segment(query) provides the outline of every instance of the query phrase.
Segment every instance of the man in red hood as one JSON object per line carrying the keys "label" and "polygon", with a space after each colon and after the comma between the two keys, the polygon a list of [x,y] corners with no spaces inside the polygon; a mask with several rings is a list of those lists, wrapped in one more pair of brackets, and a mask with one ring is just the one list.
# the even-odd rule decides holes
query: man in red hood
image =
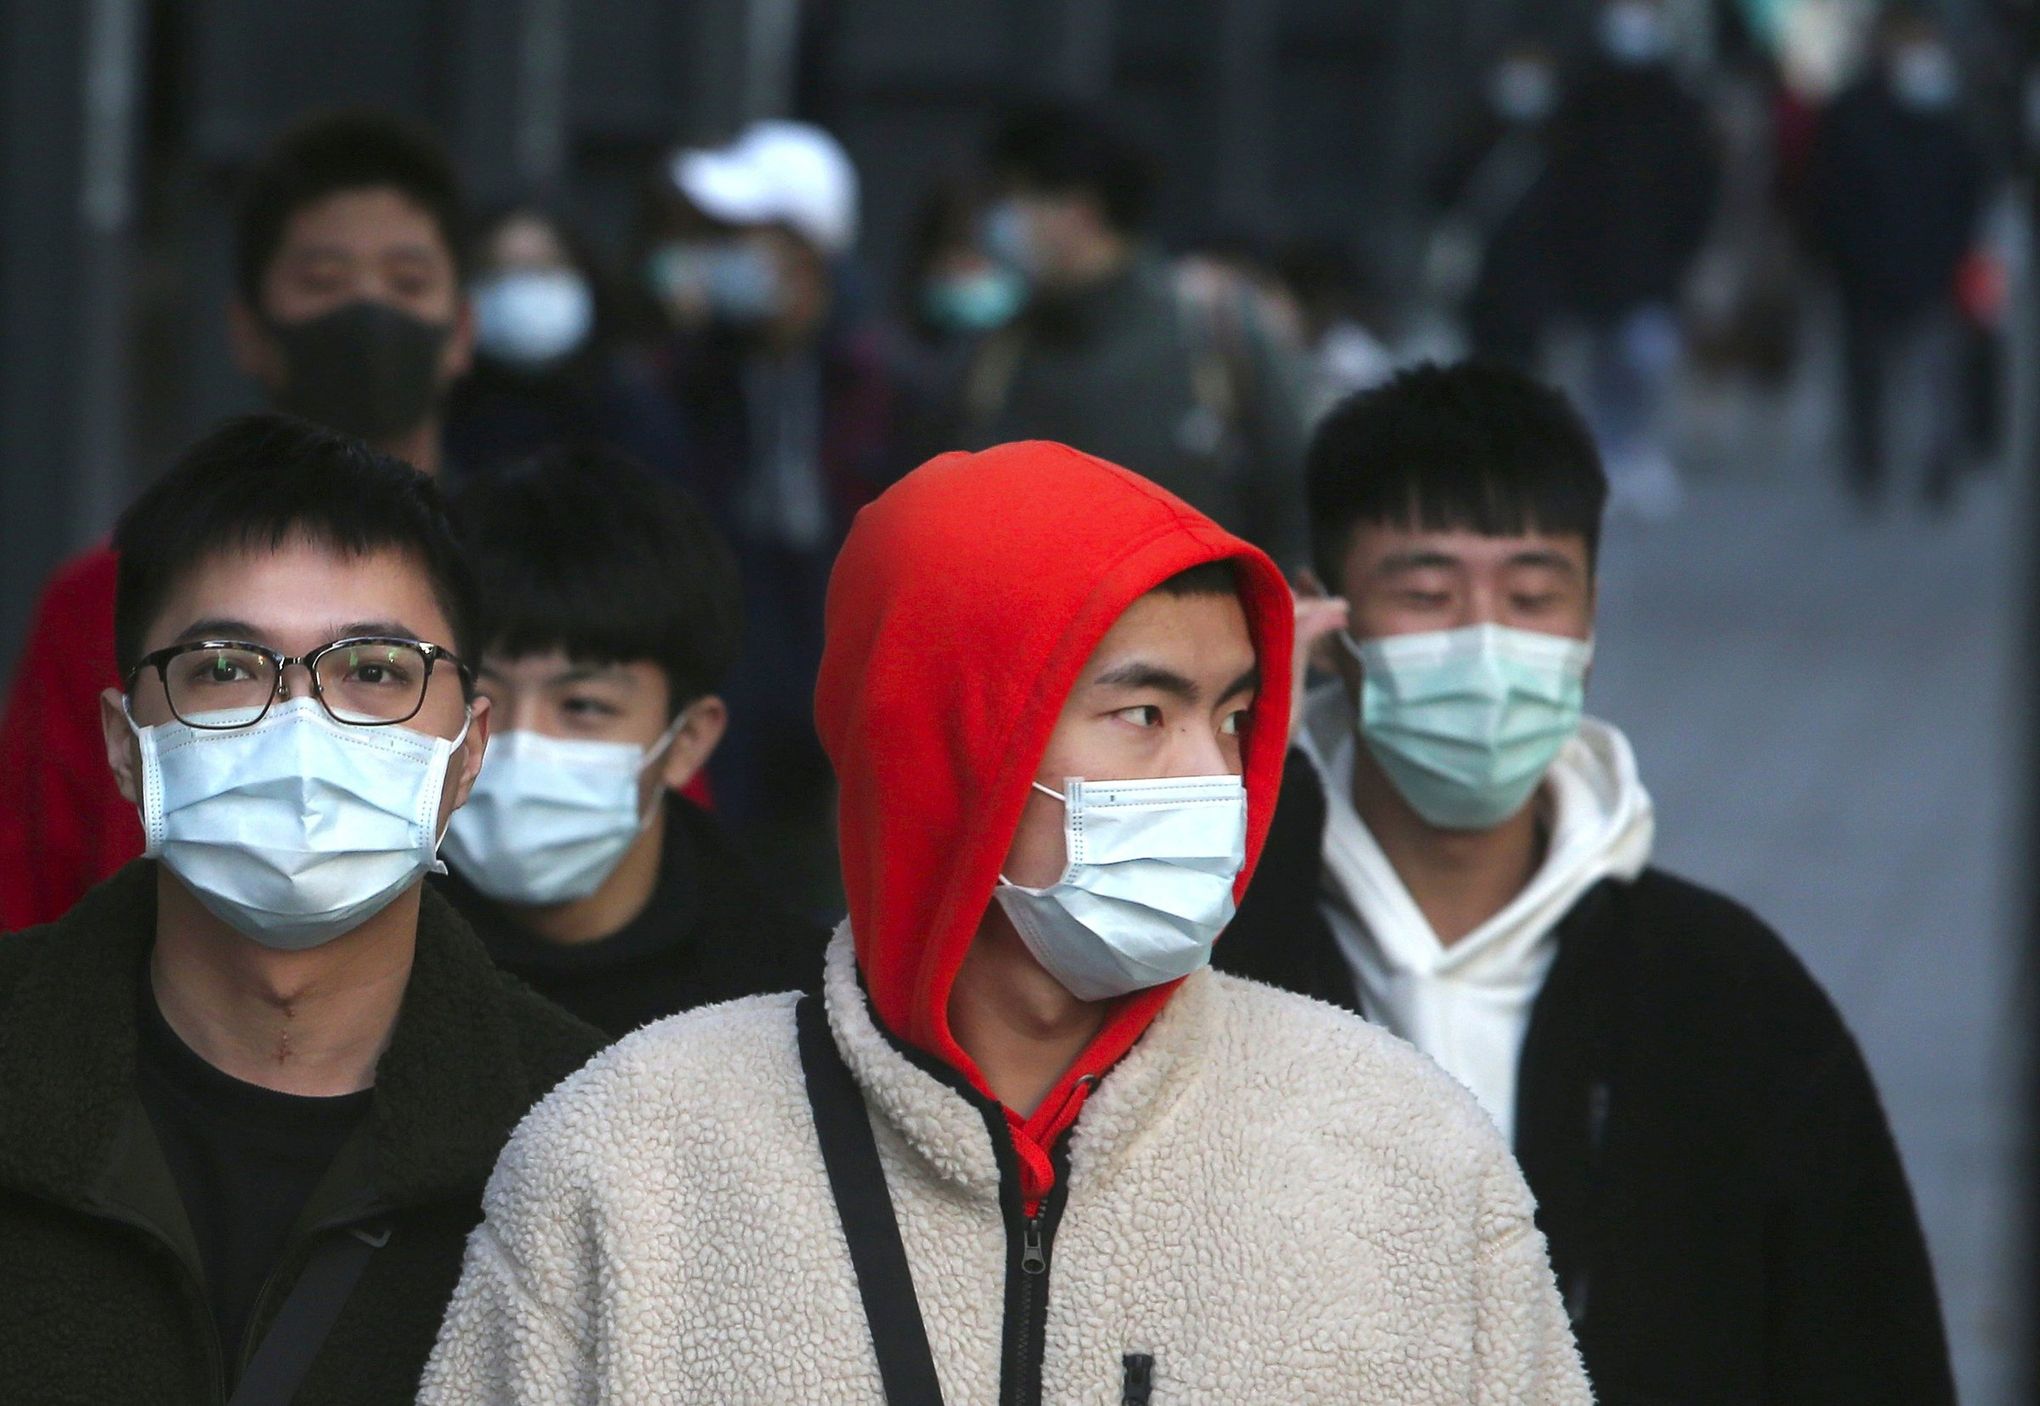
{"label": "man in red hood", "polygon": [[1406,1045],[1349,1015],[1206,969],[1211,946],[1248,882],[1273,810],[1289,723],[1292,598],[1270,560],[1143,478],[1057,444],[1025,443],[931,460],[861,513],[832,576],[816,717],[841,786],[841,844],[849,905],[819,995],[751,998],[667,1020],[627,1038],[545,1102],[506,1149],[423,1388],[426,1403],[586,1400],[975,1401],[1585,1403],[1589,1397],[1520,1174],[1473,1099]]}

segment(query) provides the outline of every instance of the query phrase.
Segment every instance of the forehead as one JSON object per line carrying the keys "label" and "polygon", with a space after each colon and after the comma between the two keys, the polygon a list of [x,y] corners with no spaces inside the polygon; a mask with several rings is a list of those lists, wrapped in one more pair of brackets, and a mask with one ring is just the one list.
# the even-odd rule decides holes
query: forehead
{"label": "forehead", "polygon": [[425,208],[391,186],[337,191],[296,210],[287,221],[278,253],[279,260],[328,253],[375,257],[402,254],[451,263],[451,252],[435,219]]}
{"label": "forehead", "polygon": [[521,267],[548,267],[569,262],[568,253],[558,233],[548,222],[534,215],[514,216],[502,224],[491,238],[489,249],[492,260],[499,265]]}
{"label": "forehead", "polygon": [[1242,601],[1233,593],[1181,596],[1150,592],[1130,605],[1103,637],[1085,666],[1085,678],[1134,656],[1237,672],[1253,666],[1256,654]]}
{"label": "forehead", "polygon": [[1508,567],[1527,554],[1560,556],[1583,576],[1588,573],[1589,557],[1586,539],[1578,533],[1547,533],[1535,531],[1491,536],[1465,529],[1435,530],[1363,523],[1353,530],[1342,565],[1343,574],[1352,581],[1413,556],[1433,560],[1433,564],[1471,571],[1496,570]]}
{"label": "forehead", "polygon": [[291,651],[314,647],[361,623],[401,625],[427,641],[452,646],[451,627],[424,563],[413,554],[391,548],[352,555],[324,543],[293,537],[276,546],[224,548],[204,554],[179,576],[145,635],[144,648],[157,649],[188,634],[192,625],[207,621],[239,621],[249,626],[255,642]]}

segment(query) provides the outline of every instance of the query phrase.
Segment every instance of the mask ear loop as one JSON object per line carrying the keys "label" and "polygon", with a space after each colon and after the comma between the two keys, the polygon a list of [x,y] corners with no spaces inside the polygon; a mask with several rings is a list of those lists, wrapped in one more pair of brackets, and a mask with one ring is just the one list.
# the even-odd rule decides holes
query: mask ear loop
{"label": "mask ear loop", "polygon": [[[1055,791],[1037,780],[1031,783],[1033,789],[1063,804],[1066,810],[1065,829],[1065,840],[1066,854],[1065,873],[1070,861],[1069,851],[1070,841],[1068,833],[1068,800],[1065,793]],[[1016,884],[1001,872],[997,874],[1000,884],[1009,887],[1025,889],[1027,887]]]}
{"label": "mask ear loop", "polygon": [[[646,752],[635,774],[640,780],[647,770],[658,763],[691,717],[694,705],[690,705],[679,713]],[[656,789],[640,820],[637,833],[641,836],[663,812],[664,797],[669,788],[662,782]]]}

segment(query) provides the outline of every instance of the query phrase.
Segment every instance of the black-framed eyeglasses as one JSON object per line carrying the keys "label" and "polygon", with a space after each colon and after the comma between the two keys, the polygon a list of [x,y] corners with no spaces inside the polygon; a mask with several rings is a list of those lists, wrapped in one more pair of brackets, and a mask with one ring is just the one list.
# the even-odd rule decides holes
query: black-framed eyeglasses
{"label": "black-framed eyeglasses", "polygon": [[177,721],[200,730],[230,730],[255,725],[284,693],[283,671],[292,664],[304,666],[311,679],[313,696],[335,721],[352,726],[387,726],[409,722],[421,710],[434,666],[443,660],[459,672],[465,694],[473,690],[473,674],[466,664],[441,645],[399,637],[354,637],[336,640],[295,658],[249,641],[203,640],[172,645],[143,656],[127,678],[130,693],[139,675],[153,668],[162,681],[170,708]]}

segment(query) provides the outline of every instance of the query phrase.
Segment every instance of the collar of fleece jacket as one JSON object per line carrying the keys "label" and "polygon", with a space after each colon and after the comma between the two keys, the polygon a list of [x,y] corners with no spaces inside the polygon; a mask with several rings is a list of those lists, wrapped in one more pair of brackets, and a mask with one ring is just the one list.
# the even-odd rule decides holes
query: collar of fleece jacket
{"label": "collar of fleece jacket", "polygon": [[[90,892],[61,921],[0,940],[0,1183],[67,1204],[89,1203],[113,1155],[125,1108],[135,1098],[136,1017],[156,920],[157,865],[141,859]],[[478,1193],[512,1127],[538,1097],[600,1046],[596,1033],[499,977],[478,941],[442,897],[427,887],[421,904],[416,956],[391,1042],[378,1064],[371,1111],[376,1189],[382,1204],[398,1208]]]}
{"label": "collar of fleece jacket", "polygon": [[[1289,710],[1293,604],[1282,575],[1267,557],[1164,490],[1128,471],[1057,443],[1027,442],[938,457],[908,475],[860,513],[834,568],[827,603],[825,651],[817,689],[817,724],[840,784],[839,828],[850,921],[863,979],[878,1017],[895,1036],[947,1063],[990,1099],[985,1078],[952,1036],[946,1016],[951,987],[988,904],[1060,710],[1091,652],[1130,604],[1176,573],[1211,560],[1236,559],[1262,681],[1243,744],[1249,815],[1246,863],[1235,889],[1243,893],[1260,854],[1279,788]],[[1098,1034],[1030,1118],[1007,1109],[1027,1198],[1038,1198],[1054,1181],[1048,1150],[1075,1118],[1087,1089],[1129,1048],[1172,995],[1174,984],[1123,997]]]}

